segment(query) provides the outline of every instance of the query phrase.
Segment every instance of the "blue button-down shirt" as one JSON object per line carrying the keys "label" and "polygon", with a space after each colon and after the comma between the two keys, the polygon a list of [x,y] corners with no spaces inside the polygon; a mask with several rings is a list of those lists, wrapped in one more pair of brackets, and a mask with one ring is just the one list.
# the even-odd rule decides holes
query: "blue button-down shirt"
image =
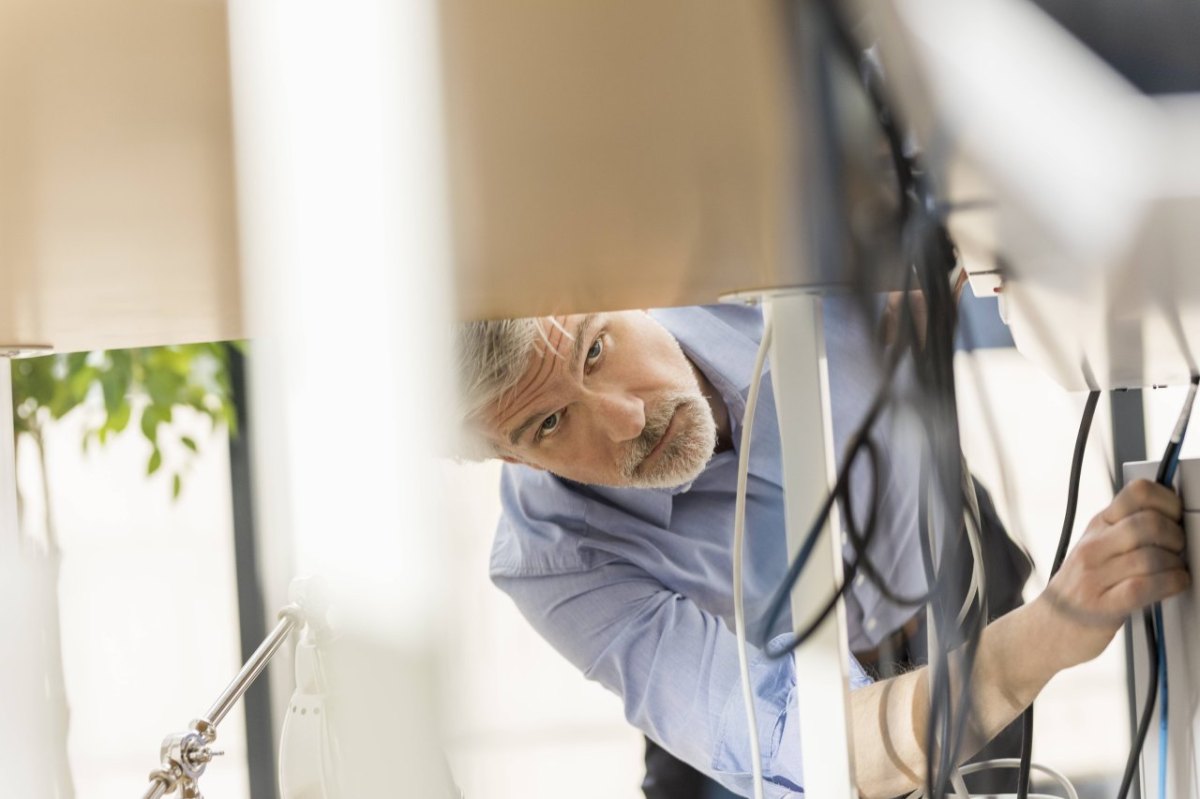
{"label": "blue button-down shirt", "polygon": [[[505,466],[502,479],[502,513],[491,557],[491,575],[545,639],[586,675],[621,696],[627,719],[668,750],[742,795],[751,794],[749,750],[733,632],[731,542],[741,421],[763,323],[759,310],[740,305],[653,311],[720,394],[728,409],[735,449],[716,454],[696,480],[681,489],[618,489],[583,485],[523,466]],[[763,629],[762,615],[787,566],[778,428],[769,369],[760,392],[752,439],[747,505],[747,554],[744,579],[754,692],[768,796],[797,796],[803,786],[794,695],[795,675],[792,659],[769,660],[760,653],[763,643],[790,630],[787,614],[774,629]],[[851,299],[825,300],[825,326],[835,440],[841,445],[858,425],[878,384],[879,374],[867,327],[856,323]],[[890,467],[873,560],[900,593],[919,594],[925,585],[916,548],[911,464],[894,462],[905,454],[892,435],[876,436]],[[852,648],[872,646],[912,615],[913,608],[896,608],[881,597],[872,583],[859,581],[848,598],[847,612]],[[852,687],[864,686],[870,680],[852,658]],[[867,505],[869,485],[864,483],[855,502]]]}

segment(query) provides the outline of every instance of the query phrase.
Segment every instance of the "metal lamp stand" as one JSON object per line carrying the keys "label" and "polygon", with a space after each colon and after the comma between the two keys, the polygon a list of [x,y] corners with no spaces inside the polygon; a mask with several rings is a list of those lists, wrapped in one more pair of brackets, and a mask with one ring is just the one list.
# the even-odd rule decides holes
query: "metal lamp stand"
{"label": "metal lamp stand", "polygon": [[278,623],[202,718],[191,721],[188,731],[171,733],[163,741],[160,752],[161,765],[149,775],[150,783],[142,799],[159,799],[179,790],[182,799],[203,799],[199,787],[199,780],[214,757],[224,753],[211,749],[217,738],[217,727],[270,661],[291,633],[305,624],[306,614],[299,604],[292,603],[278,613]]}

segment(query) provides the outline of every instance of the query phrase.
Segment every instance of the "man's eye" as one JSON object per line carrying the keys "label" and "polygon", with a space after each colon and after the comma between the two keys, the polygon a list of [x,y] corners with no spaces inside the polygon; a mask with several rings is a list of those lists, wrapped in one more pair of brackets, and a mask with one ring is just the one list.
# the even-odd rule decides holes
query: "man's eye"
{"label": "man's eye", "polygon": [[539,439],[544,437],[550,434],[558,427],[561,420],[561,412],[558,412],[546,418],[539,427],[538,434]]}
{"label": "man's eye", "polygon": [[599,358],[603,351],[603,341],[602,337],[598,337],[591,346],[586,355],[586,360],[589,365],[595,362]]}

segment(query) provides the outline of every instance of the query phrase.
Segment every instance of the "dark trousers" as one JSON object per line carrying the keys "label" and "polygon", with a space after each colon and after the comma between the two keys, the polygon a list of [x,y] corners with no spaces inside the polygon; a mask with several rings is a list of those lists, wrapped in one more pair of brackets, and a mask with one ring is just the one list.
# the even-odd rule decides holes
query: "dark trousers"
{"label": "dark trousers", "polygon": [[641,786],[646,799],[737,799],[737,795],[730,792],[721,785],[672,755],[646,737],[645,761],[647,773]]}
{"label": "dark trousers", "polygon": [[[1022,602],[1021,591],[1032,570],[1028,555],[1008,536],[987,491],[975,480],[983,528],[981,537],[983,559],[987,569],[987,591],[990,617],[996,618],[1020,606]],[[737,796],[677,758],[647,738],[645,755],[646,775],[641,787],[646,799],[730,799]],[[889,677],[928,663],[923,610],[917,615],[918,625],[911,635],[898,634],[875,652],[860,657],[863,665],[881,677]],[[1016,793],[1016,769],[1006,769],[970,775],[964,779],[972,793]],[[971,760],[975,762],[995,758],[1019,756],[1022,732],[1019,718],[998,735]],[[969,579],[970,555],[964,544],[960,551],[961,592],[964,597]]]}

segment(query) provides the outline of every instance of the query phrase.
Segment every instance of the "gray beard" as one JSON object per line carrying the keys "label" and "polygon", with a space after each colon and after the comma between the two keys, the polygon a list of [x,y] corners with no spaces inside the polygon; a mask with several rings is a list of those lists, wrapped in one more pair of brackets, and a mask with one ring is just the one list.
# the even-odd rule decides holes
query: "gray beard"
{"label": "gray beard", "polygon": [[[700,394],[678,392],[664,397],[647,419],[643,432],[631,445],[630,450],[619,466],[619,471],[629,487],[642,488],[672,488],[691,482],[701,473],[713,454],[716,444],[716,427],[709,404]],[[645,461],[667,430],[674,416],[675,420],[674,436],[655,456],[652,464]]]}

